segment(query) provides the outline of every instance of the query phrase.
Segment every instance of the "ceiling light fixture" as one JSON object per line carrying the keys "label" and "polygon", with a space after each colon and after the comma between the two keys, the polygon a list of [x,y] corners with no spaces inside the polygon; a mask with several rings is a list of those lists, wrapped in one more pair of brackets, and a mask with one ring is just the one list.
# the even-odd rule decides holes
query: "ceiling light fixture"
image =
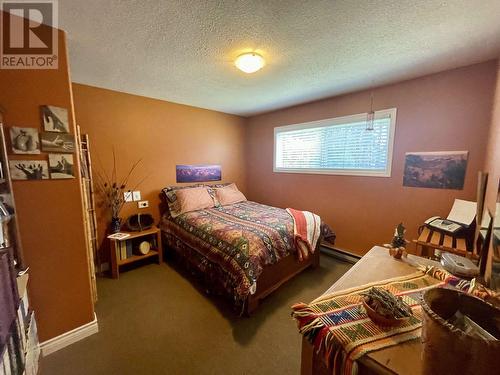
{"label": "ceiling light fixture", "polygon": [[235,63],[236,67],[242,71],[246,73],[253,73],[261,69],[265,65],[265,61],[263,57],[255,52],[247,53],[241,55],[236,58]]}

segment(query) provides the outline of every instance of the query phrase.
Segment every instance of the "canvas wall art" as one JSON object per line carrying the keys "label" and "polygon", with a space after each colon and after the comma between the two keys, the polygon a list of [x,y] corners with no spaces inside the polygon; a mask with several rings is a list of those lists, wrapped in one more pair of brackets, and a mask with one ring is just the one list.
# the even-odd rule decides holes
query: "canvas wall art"
{"label": "canvas wall art", "polygon": [[40,146],[38,130],[36,128],[10,127],[10,136],[12,148],[13,153],[18,154],[40,154]]}
{"label": "canvas wall art", "polygon": [[176,165],[176,179],[177,183],[201,182],[214,181],[221,181],[221,165]]}
{"label": "canvas wall art", "polygon": [[403,181],[403,186],[429,188],[452,189],[460,190],[463,189],[465,178],[468,156],[468,151],[443,151],[439,152],[418,152],[406,153]]}
{"label": "canvas wall art", "polygon": [[9,167],[12,180],[41,180],[49,178],[48,167],[47,161],[41,160],[9,160]]}
{"label": "canvas wall art", "polygon": [[49,163],[50,179],[65,179],[74,178],[74,166],[73,155],[65,154],[49,154]]}
{"label": "canvas wall art", "polygon": [[41,145],[42,151],[47,152],[73,153],[75,150],[75,139],[74,135],[67,133],[41,132]]}
{"label": "canvas wall art", "polygon": [[55,106],[45,105],[41,106],[42,120],[45,131],[55,132],[68,133],[69,129],[68,110],[65,108],[57,107]]}

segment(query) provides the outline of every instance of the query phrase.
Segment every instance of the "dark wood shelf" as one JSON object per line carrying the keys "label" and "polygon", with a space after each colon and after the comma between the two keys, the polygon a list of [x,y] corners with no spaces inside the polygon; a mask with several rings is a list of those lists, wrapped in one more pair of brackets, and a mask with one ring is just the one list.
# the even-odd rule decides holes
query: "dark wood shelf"
{"label": "dark wood shelf", "polygon": [[156,250],[150,250],[147,254],[143,255],[132,255],[132,256],[125,259],[121,260],[118,261],[118,266],[119,266],[132,263],[137,261],[155,256],[158,256],[158,251]]}

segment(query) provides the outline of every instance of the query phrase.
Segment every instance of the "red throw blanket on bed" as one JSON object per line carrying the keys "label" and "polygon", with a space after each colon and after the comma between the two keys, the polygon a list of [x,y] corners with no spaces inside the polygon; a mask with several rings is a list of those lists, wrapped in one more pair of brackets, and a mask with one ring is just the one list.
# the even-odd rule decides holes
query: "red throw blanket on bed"
{"label": "red throw blanket on bed", "polygon": [[306,211],[301,211],[290,208],[285,209],[292,216],[294,223],[294,236],[299,262],[308,259],[309,255],[314,253],[317,242],[320,236],[320,228],[321,220],[319,216],[313,213]]}

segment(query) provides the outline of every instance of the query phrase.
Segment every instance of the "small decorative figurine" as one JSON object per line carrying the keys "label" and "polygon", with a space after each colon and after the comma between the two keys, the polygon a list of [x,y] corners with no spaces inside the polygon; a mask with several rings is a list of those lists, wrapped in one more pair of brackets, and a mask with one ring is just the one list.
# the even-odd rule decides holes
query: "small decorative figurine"
{"label": "small decorative figurine", "polygon": [[406,257],[406,251],[405,249],[408,242],[404,237],[406,229],[401,222],[395,229],[393,238],[391,244],[384,244],[384,247],[388,248],[390,255],[396,259],[400,259],[404,253]]}

